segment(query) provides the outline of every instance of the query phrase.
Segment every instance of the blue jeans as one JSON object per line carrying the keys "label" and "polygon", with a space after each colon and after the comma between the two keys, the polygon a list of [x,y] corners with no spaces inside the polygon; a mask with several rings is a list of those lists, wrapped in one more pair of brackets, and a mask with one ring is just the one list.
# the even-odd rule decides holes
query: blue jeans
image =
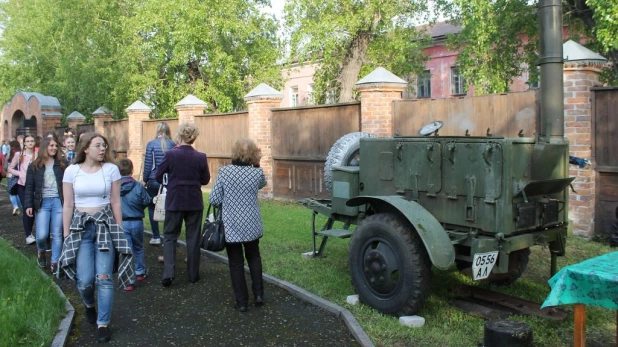
{"label": "blue jeans", "polygon": [[47,240],[51,231],[52,249],[51,263],[57,263],[61,253],[63,241],[62,232],[62,213],[63,207],[60,198],[57,197],[53,198],[43,198],[40,210],[36,211],[36,222],[37,226],[36,231],[36,241],[38,252],[45,252],[47,248]]}
{"label": "blue jeans", "polygon": [[133,258],[135,262],[135,272],[137,276],[146,274],[144,259],[143,239],[144,229],[143,220],[124,220],[123,225],[124,233],[128,243],[133,253]]}
{"label": "blue jeans", "polygon": [[108,325],[111,319],[111,314],[114,296],[114,292],[112,276],[115,257],[114,258],[115,251],[111,239],[109,242],[109,251],[100,251],[97,246],[97,235],[94,223],[88,221],[82,234],[81,244],[77,253],[76,266],[77,273],[76,276],[77,287],[82,299],[86,306],[91,307],[95,306],[95,271],[96,277],[98,312],[97,325]]}
{"label": "blue jeans", "polygon": [[[160,238],[160,234],[159,223],[153,220],[154,215],[155,205],[151,203],[148,207],[149,219],[153,235],[151,238],[156,239]],[[153,198],[157,196],[160,185],[157,181],[153,179],[149,179],[146,186],[147,193]]]}
{"label": "blue jeans", "polygon": [[10,201],[12,205],[13,208],[22,208],[21,202],[18,195],[9,195]]}

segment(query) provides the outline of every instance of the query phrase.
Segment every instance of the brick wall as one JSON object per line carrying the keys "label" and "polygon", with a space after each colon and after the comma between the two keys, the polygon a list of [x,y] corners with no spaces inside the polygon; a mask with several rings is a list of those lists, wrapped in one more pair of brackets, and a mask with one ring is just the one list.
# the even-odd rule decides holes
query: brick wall
{"label": "brick wall", "polygon": [[195,116],[204,115],[204,111],[207,106],[177,106],[176,109],[178,116],[179,124],[184,122],[191,123],[195,123]]}
{"label": "brick wall", "polygon": [[95,132],[103,135],[106,136],[105,133],[104,122],[107,121],[114,119],[112,114],[103,114],[101,115],[93,115],[94,121],[94,130]]}
{"label": "brick wall", "polygon": [[379,137],[388,137],[393,135],[393,101],[397,100],[401,100],[401,95],[406,86],[397,85],[377,84],[359,86],[359,90],[361,95],[361,131],[373,134]]}
{"label": "brick wall", "polygon": [[570,155],[585,158],[591,158],[592,165],[584,168],[580,168],[574,165],[570,165],[570,176],[576,176],[573,186],[577,193],[570,192],[569,201],[569,217],[572,221],[574,234],[588,237],[594,234],[595,200],[595,164],[592,157],[592,139],[591,88],[598,85],[600,70],[594,67],[569,64],[564,67],[565,135],[570,141]]}
{"label": "brick wall", "polygon": [[273,198],[273,175],[274,171],[272,153],[272,114],[271,110],[280,106],[282,97],[268,97],[247,99],[249,124],[248,127],[248,136],[255,141],[256,145],[261,149],[262,157],[260,164],[264,172],[267,182],[267,186],[259,191],[260,198]]}
{"label": "brick wall", "polygon": [[132,161],[134,169],[134,178],[141,181],[141,177],[137,177],[143,164],[144,154],[144,150],[142,136],[142,122],[148,120],[149,120],[150,111],[131,111],[127,110],[129,135],[128,138],[129,146],[127,154],[127,158]]}

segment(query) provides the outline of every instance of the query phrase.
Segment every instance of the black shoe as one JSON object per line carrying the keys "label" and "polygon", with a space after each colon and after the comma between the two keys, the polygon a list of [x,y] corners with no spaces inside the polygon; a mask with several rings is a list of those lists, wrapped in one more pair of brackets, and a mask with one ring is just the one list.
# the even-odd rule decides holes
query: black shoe
{"label": "black shoe", "polygon": [[107,327],[99,327],[97,331],[97,339],[99,343],[105,343],[110,341],[111,339],[111,333],[109,328]]}
{"label": "black shoe", "polygon": [[97,314],[96,309],[93,305],[93,307],[86,307],[86,316],[88,323],[93,324],[93,325],[96,324],[97,318]]}
{"label": "black shoe", "polygon": [[172,279],[170,278],[164,278],[161,282],[162,286],[165,287],[170,287],[172,283]]}
{"label": "black shoe", "polygon": [[261,295],[257,295],[255,298],[255,303],[254,301],[255,306],[259,307],[264,305],[263,297]]}
{"label": "black shoe", "polygon": [[242,305],[237,305],[238,310],[243,313],[246,312],[247,312],[248,309],[246,304]]}
{"label": "black shoe", "polygon": [[44,252],[38,252],[37,259],[37,263],[39,267],[44,268],[47,266],[46,257],[46,253]]}

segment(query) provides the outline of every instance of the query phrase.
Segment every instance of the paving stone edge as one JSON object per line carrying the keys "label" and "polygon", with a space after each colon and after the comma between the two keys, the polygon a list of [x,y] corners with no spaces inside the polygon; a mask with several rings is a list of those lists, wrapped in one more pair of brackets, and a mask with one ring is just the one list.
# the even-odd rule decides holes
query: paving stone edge
{"label": "paving stone edge", "polygon": [[[359,344],[364,347],[373,347],[375,346],[369,337],[362,328],[358,322],[350,311],[308,291],[289,282],[277,278],[264,272],[263,277],[265,281],[281,288],[289,292],[300,299],[319,307],[342,318],[346,326]],[[205,254],[210,257],[227,264],[229,259],[221,254],[201,249],[201,253]],[[178,243],[185,247],[187,243],[178,239]],[[245,272],[249,272],[248,266],[245,266]],[[151,235],[151,232],[145,231],[147,234]]]}

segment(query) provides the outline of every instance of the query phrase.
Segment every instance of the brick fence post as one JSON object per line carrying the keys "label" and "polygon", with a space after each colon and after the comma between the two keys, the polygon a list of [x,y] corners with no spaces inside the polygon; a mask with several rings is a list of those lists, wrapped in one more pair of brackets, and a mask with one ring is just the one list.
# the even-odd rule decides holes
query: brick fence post
{"label": "brick fence post", "polygon": [[393,102],[402,99],[402,93],[407,86],[407,82],[396,76],[384,68],[379,67],[356,83],[361,95],[361,131],[373,134],[379,137],[388,137],[393,136]]}
{"label": "brick fence post", "polygon": [[179,124],[185,122],[190,123],[194,123],[195,116],[204,115],[204,112],[208,104],[193,95],[188,95],[175,105],[175,108],[178,114],[178,120]]}
{"label": "brick fence post", "polygon": [[73,133],[76,137],[77,135],[77,126],[82,124],[86,121],[86,117],[82,114],[77,111],[74,111],[66,118],[68,127],[72,128],[73,129]]}
{"label": "brick fence post", "polygon": [[94,124],[94,130],[95,132],[107,137],[109,135],[105,133],[104,122],[112,120],[114,115],[111,111],[103,107],[99,107],[93,114]]}
{"label": "brick fence post", "polygon": [[584,168],[580,168],[574,165],[570,166],[569,174],[576,177],[573,186],[577,193],[569,192],[569,217],[573,224],[573,231],[575,235],[588,237],[593,236],[595,228],[595,205],[596,195],[594,161],[592,157],[592,135],[591,88],[599,85],[599,77],[602,71],[599,66],[567,61],[564,66],[564,80],[565,136],[569,139],[570,147],[570,155],[573,156],[591,159],[592,164]]}
{"label": "brick fence post", "polygon": [[[138,100],[136,101],[125,110],[128,117],[128,128],[129,134],[128,138],[129,146],[127,156],[127,158],[132,161],[134,169],[134,175],[138,174],[140,170],[138,169],[143,166],[144,149],[142,143],[143,143],[142,136],[142,122],[149,119],[151,110],[147,105]],[[137,177],[136,179],[140,180],[141,178]]]}
{"label": "brick fence post", "polygon": [[[43,120],[43,134],[47,133],[49,131],[54,131],[55,133],[55,128],[60,126],[62,122],[62,113],[58,112],[51,111],[51,112],[47,111],[41,113]],[[59,140],[62,141],[62,139]]]}
{"label": "brick fence post", "polygon": [[255,141],[256,145],[261,149],[262,154],[261,165],[267,180],[267,186],[260,190],[259,196],[263,198],[273,198],[273,184],[274,162],[272,156],[272,109],[280,107],[283,97],[282,93],[263,83],[262,83],[245,95],[244,99],[247,103],[248,107],[248,136]]}

